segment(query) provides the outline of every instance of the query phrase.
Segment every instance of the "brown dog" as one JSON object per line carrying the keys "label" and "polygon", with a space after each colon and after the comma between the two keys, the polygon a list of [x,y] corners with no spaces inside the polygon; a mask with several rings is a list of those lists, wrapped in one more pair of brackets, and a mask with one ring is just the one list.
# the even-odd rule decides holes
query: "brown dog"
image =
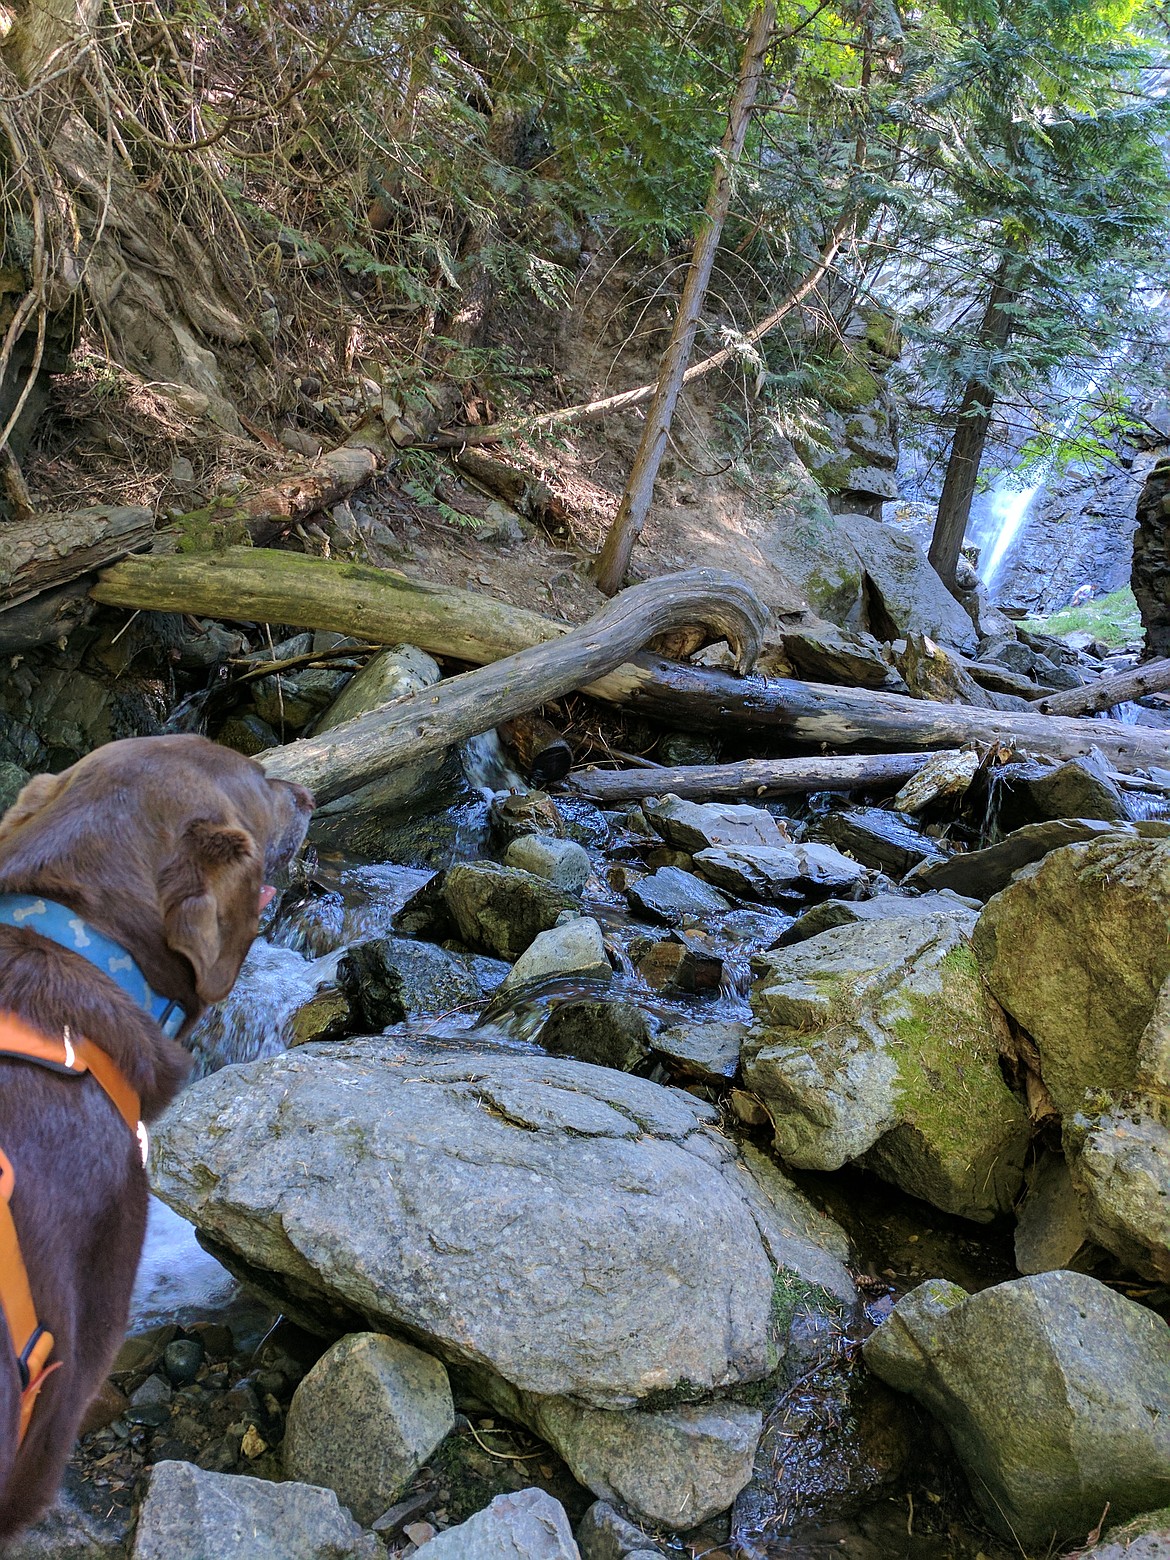
{"label": "brown dog", "polygon": [[[254,936],[272,877],[299,850],[313,803],[305,788],[267,779],[257,763],[197,736],[173,736],[110,742],[63,773],[32,779],[0,822],[0,896],[41,896],[75,914],[83,928],[125,949],[157,1000],[178,1002],[185,1015],[176,1026],[181,1039],[208,1005],[228,994]],[[85,1409],[108,1372],[125,1331],[129,1300],[144,1237],[148,1190],[138,1143],[94,1076],[63,1076],[35,1063],[0,1056],[0,1147],[16,1174],[10,1209],[39,1322],[53,1334],[55,1370],[45,1379],[23,1444],[19,1442],[21,1383],[8,1329],[0,1313],[0,1539],[33,1521],[53,1499]],[[31,929],[36,919],[0,927],[0,1007],[56,1043],[67,1029],[104,1050],[137,1094],[147,1122],[170,1103],[188,1069],[188,1056],[126,987],[129,977],[105,975],[90,959]],[[8,897],[7,908],[31,901]]]}

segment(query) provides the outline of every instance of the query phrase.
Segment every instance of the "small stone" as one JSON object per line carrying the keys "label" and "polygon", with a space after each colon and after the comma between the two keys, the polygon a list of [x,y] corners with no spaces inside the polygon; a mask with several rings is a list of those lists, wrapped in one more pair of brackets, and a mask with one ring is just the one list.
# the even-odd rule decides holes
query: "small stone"
{"label": "small stone", "polygon": [[591,918],[578,915],[539,934],[519,958],[500,987],[501,992],[514,990],[527,984],[557,976],[572,976],[579,979],[610,981],[612,973],[599,924]]}
{"label": "small stone", "polygon": [[900,878],[921,862],[944,853],[940,851],[936,842],[925,838],[915,829],[889,811],[874,807],[831,813],[822,822],[818,832],[824,840],[866,865]]}
{"label": "small stone", "polygon": [[167,1345],[163,1355],[163,1365],[169,1379],[174,1386],[182,1386],[194,1381],[205,1356],[204,1344],[196,1339],[177,1339]]}
{"label": "small stone", "polygon": [[591,862],[583,847],[571,840],[540,834],[527,834],[513,841],[508,847],[504,858],[506,865],[522,869],[547,879],[559,888],[573,894],[581,893],[590,874]]}
{"label": "small stone", "polygon": [[627,896],[633,908],[670,925],[676,925],[690,921],[702,921],[731,909],[731,903],[717,890],[690,873],[674,867],[665,867],[629,886]]}
{"label": "small stone", "polygon": [[461,1524],[431,1538],[424,1548],[428,1560],[580,1560],[580,1552],[573,1538],[567,1515],[559,1502],[541,1489],[534,1488],[496,1497],[488,1507]]}
{"label": "small stone", "polygon": [[719,990],[723,974],[723,961],[701,948],[682,940],[665,939],[654,943],[638,960],[637,966],[640,975],[652,989],[665,992],[672,991],[694,994],[710,994]]}
{"label": "small stone", "polygon": [[793,893],[817,890],[833,892],[854,887],[868,876],[863,865],[829,846],[816,843],[802,843],[779,847],[717,847],[697,853],[695,866],[720,887],[745,897],[776,901]]}
{"label": "small stone", "polygon": [[241,1443],[241,1454],[250,1460],[254,1460],[268,1450],[267,1444],[258,1431],[255,1425],[249,1424],[243,1436]]}
{"label": "small stone", "polygon": [[582,1560],[628,1560],[631,1556],[645,1554],[660,1556],[661,1552],[641,1529],[623,1517],[607,1501],[597,1501],[586,1511],[579,1524],[577,1534]]}
{"label": "small stone", "polygon": [[672,846],[692,854],[717,845],[754,845],[781,846],[790,840],[787,831],[770,812],[761,808],[723,803],[699,804],[668,794],[660,798],[648,798],[643,804],[643,812],[653,828]]}
{"label": "small stone", "polygon": [[550,1054],[572,1056],[585,1062],[627,1071],[644,1061],[650,1050],[649,1024],[643,1011],[632,1003],[619,1001],[583,1001],[563,1003],[554,1008],[539,1035],[539,1042]]}

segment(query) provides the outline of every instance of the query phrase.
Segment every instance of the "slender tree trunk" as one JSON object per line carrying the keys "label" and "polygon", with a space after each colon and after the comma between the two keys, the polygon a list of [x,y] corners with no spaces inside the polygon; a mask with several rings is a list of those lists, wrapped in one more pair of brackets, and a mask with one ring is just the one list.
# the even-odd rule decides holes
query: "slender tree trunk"
{"label": "slender tree trunk", "polygon": [[[985,380],[972,379],[967,383],[959,410],[928,558],[948,588],[954,589],[956,569],[967,526],[996,394]],[[1005,309],[1015,294],[1009,282],[1009,260],[1006,256],[1001,260],[980,328],[979,347],[990,357],[1006,345],[1013,330],[1012,317]]]}
{"label": "slender tree trunk", "polygon": [[743,147],[775,22],[775,0],[766,0],[753,17],[741,65],[740,77],[680,302],[679,311],[623,497],[595,568],[596,584],[611,597],[621,588],[635,540],[640,535],[652,501],[654,486],[693,345],[723,226],[731,203],[733,173]]}

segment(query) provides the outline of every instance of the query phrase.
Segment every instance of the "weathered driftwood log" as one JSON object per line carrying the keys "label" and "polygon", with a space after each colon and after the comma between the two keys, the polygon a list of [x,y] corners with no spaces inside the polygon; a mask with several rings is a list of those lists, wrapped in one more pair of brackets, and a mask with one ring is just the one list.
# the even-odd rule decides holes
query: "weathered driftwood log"
{"label": "weathered driftwood log", "polygon": [[1129,771],[1152,764],[1170,768],[1170,733],[1106,720],[1083,720],[924,701],[878,691],[806,683],[785,679],[738,678],[641,654],[582,691],[657,719],[707,732],[720,727],[758,730],[773,739],[833,747],[944,748],[975,742],[999,744],[1061,759],[1083,756],[1096,747],[1118,770]]}
{"label": "weathered driftwood log", "polygon": [[[92,594],[101,602],[340,631],[380,643],[411,642],[432,653],[483,664],[564,635],[565,625],[477,593],[416,582],[390,571],[262,549],[230,548],[217,555],[132,557],[104,571]],[[1105,720],[1071,720],[1037,714],[937,704],[886,693],[780,679],[741,681],[732,676],[640,654],[629,663],[582,688],[584,692],[612,703],[628,704],[657,719],[702,730],[747,728],[805,745],[888,747],[892,749],[950,747],[970,741],[1004,742],[1058,758],[1081,756],[1097,746],[1120,771],[1155,764],[1170,768],[1170,746],[1164,733]],[[532,708],[553,695],[545,693],[518,708]]]}
{"label": "weathered driftwood log", "polygon": [[12,606],[0,609],[0,656],[59,641],[69,636],[95,609],[87,591],[91,580],[82,578]]}
{"label": "weathered driftwood log", "polygon": [[0,604],[10,608],[45,591],[66,584],[147,543],[155,531],[151,510],[137,506],[99,506],[70,512],[35,515],[27,519],[9,521],[2,528],[3,553],[0,557]]}
{"label": "weathered driftwood log", "polygon": [[1050,694],[1036,701],[1036,708],[1043,713],[1070,716],[1089,715],[1170,687],[1170,659],[1161,659],[1140,665],[1121,673],[1103,677],[1081,687]]}
{"label": "weathered driftwood log", "polygon": [[103,571],[93,591],[95,599],[109,605],[181,611],[245,621],[265,621],[312,629],[330,629],[381,644],[411,643],[428,652],[482,665],[560,636],[567,626],[479,593],[413,581],[396,572],[338,560],[326,560],[273,549],[230,547],[221,552],[196,555],[135,556]]}
{"label": "weathered driftwood log", "polygon": [[580,770],[569,776],[572,788],[605,806],[670,793],[683,797],[777,796],[827,790],[879,789],[898,786],[918,772],[934,756],[927,752],[918,753],[748,761],[706,766],[654,767],[632,770]]}
{"label": "weathered driftwood log", "polygon": [[728,639],[740,667],[750,666],[758,654],[765,625],[763,608],[748,586],[730,574],[712,570],[696,570],[655,579],[623,592],[590,621],[551,641],[461,675],[329,730],[319,738],[303,739],[266,753],[261,760],[269,774],[309,785],[322,802],[348,792],[398,766],[440,751],[598,678],[624,662],[649,638],[683,624],[703,620],[715,637]]}

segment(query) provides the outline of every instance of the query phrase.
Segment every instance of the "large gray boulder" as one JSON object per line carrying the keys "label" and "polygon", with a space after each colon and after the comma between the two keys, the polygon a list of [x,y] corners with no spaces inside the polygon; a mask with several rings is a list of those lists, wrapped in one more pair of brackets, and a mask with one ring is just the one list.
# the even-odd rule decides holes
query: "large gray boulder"
{"label": "large gray boulder", "polygon": [[989,1523],[1019,1544],[1044,1549],[1084,1535],[1098,1523],[1105,1508],[1120,1520],[1170,1502],[1170,1329],[1157,1315],[1086,1275],[1061,1270],[1020,1279],[970,1295],[955,1285],[933,1279],[909,1293],[863,1347],[866,1363],[890,1385],[911,1393],[945,1425]]}
{"label": "large gray boulder", "polygon": [[966,937],[974,917],[960,907],[934,919],[911,916],[843,925],[795,946],[756,956],[751,1000],[756,1022],[741,1052],[745,1085],[765,1098],[774,1122],[776,1149],[783,1159],[802,1168],[833,1169],[860,1158],[878,1174],[946,1211],[983,1221],[1009,1209],[1020,1186],[1029,1130],[1026,1111],[1005,1085],[999,1066],[999,1019],[989,1003]]}
{"label": "large gray boulder", "polygon": [[207,1472],[187,1462],[161,1461],[151,1469],[132,1552],[132,1560],[381,1560],[385,1553],[375,1536],[365,1533],[340,1505],[334,1491],[292,1482],[276,1483],[244,1476]]}
{"label": "large gray boulder", "polygon": [[762,1177],[713,1126],[715,1111],[691,1096],[630,1075],[567,1060],[506,1054],[447,1059],[426,1045],[389,1037],[314,1046],[212,1076],[187,1089],[155,1130],[151,1173],[160,1196],[198,1226],[232,1264],[257,1276],[299,1315],[359,1314],[374,1330],[404,1331],[446,1359],[486,1368],[522,1392],[618,1409],[685,1382],[695,1394],[759,1379],[773,1369],[778,1353],[771,1323],[774,1278],[780,1268],[838,1295],[853,1296],[842,1232],[801,1198],[776,1169]]}
{"label": "large gray boulder", "polygon": [[545,834],[526,834],[512,841],[505,851],[505,864],[545,878],[568,893],[581,894],[591,871],[591,863],[587,851],[575,841]]}
{"label": "large gray boulder", "polygon": [[[882,637],[900,638],[909,632],[921,633],[957,649],[974,652],[978,642],[972,621],[962,606],[952,596],[930,564],[918,540],[896,526],[879,522],[865,515],[845,514],[836,517],[836,525],[848,540],[860,560],[871,604],[870,627]],[[878,597],[886,621],[879,626],[872,618],[874,600]]]}
{"label": "large gray boulder", "polygon": [[607,982],[611,979],[612,971],[605,949],[602,931],[597,921],[589,917],[580,916],[539,933],[520,956],[500,987],[501,992],[511,991],[542,979],[571,975],[577,978]]}
{"label": "large gray boulder", "polygon": [[680,850],[692,853],[719,845],[784,845],[788,837],[772,814],[765,809],[727,803],[696,803],[668,793],[660,798],[649,798],[642,802],[642,811],[656,832],[669,844]]}
{"label": "large gray boulder", "polygon": [[514,1493],[497,1496],[489,1506],[458,1526],[450,1528],[431,1539],[424,1546],[430,1560],[581,1560],[565,1510],[556,1499],[537,1487]]}
{"label": "large gray boulder", "polygon": [[282,1451],[285,1473],[290,1479],[331,1489],[360,1522],[368,1527],[400,1497],[409,1481],[454,1426],[454,1409],[446,1371],[440,1361],[405,1342],[382,1334],[347,1334],[329,1349],[300,1382],[290,1405]]}
{"label": "large gray boulder", "polygon": [[980,966],[995,996],[1038,1045],[1044,1081],[1063,1116],[1080,1110],[1088,1089],[1123,1090],[1135,1086],[1139,1044],[1161,988],[1170,973],[1170,840],[1110,836],[1054,851],[1035,866],[1021,871],[1007,888],[990,900],[979,919],[973,941]]}

